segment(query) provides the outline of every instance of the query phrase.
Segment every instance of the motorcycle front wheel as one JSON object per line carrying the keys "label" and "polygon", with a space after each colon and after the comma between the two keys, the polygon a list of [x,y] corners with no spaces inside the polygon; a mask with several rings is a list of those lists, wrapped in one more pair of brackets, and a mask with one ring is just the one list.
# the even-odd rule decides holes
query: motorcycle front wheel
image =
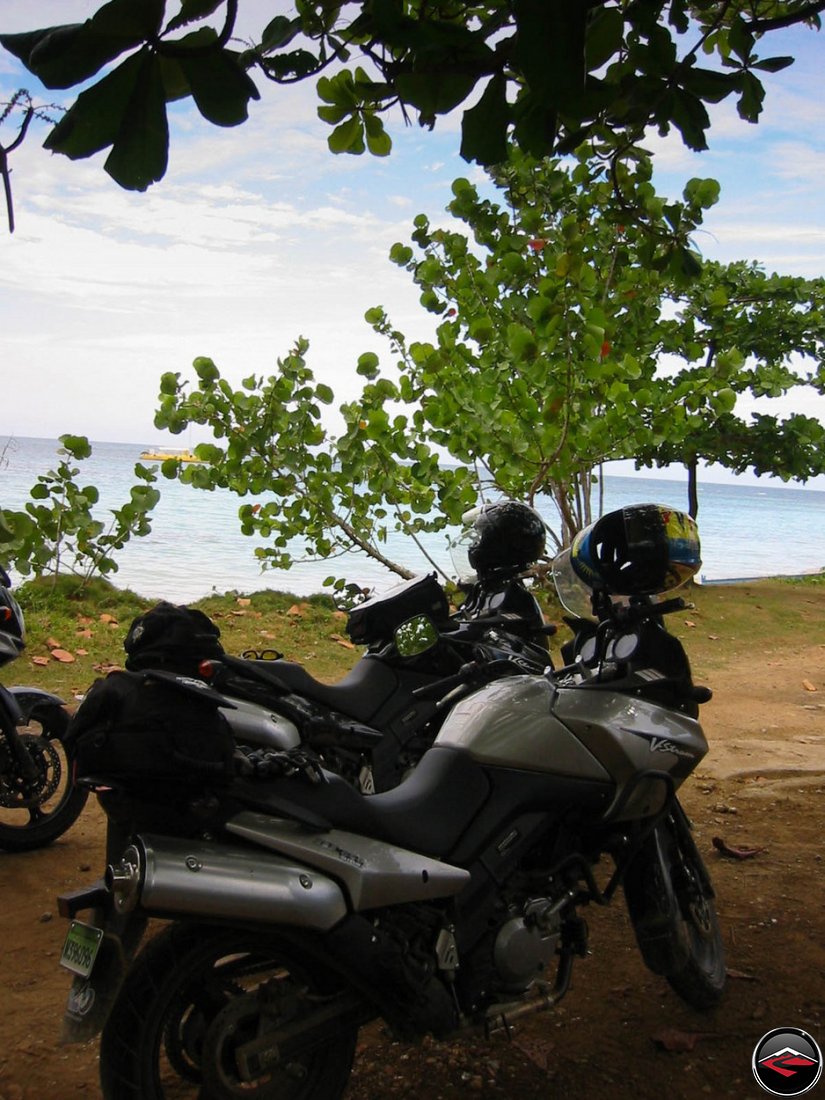
{"label": "motorcycle front wheel", "polygon": [[[338,1100],[347,1086],[355,1050],[358,1025],[337,1019],[333,1010],[324,1024],[317,1022],[339,993],[327,972],[289,943],[260,931],[173,924],[154,937],[138,956],[118,996],[101,1038],[100,1072],[103,1100]],[[252,1069],[244,1056],[258,1036],[278,1030],[279,1046],[262,1042],[260,1058]],[[311,1015],[316,1022],[313,1031],[303,1034],[300,1021]]]}
{"label": "motorcycle front wheel", "polygon": [[72,785],[71,764],[63,743],[69,719],[62,707],[48,705],[34,708],[25,727],[20,728],[19,732],[36,770],[35,778],[24,777],[5,735],[0,735],[0,848],[10,852],[23,852],[46,846],[69,829],[74,823],[86,804],[88,792]]}
{"label": "motorcycle front wheel", "polygon": [[709,875],[690,832],[690,825],[677,803],[674,812],[658,825],[632,863],[623,883],[630,915],[645,962],[653,972],[663,975],[677,994],[694,1009],[707,1010],[719,1003],[726,984],[725,952]]}

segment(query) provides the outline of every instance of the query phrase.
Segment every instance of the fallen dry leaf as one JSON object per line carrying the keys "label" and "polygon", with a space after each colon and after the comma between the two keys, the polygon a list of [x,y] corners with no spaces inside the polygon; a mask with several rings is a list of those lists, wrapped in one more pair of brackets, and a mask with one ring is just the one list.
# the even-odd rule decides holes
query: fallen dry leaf
{"label": "fallen dry leaf", "polygon": [[75,660],[75,655],[65,649],[56,648],[51,650],[51,654],[52,658],[62,663],[73,663]]}
{"label": "fallen dry leaf", "polygon": [[61,648],[62,644],[60,641],[52,637],[49,637],[46,642],[46,644],[50,650],[58,649]]}
{"label": "fallen dry leaf", "polygon": [[719,640],[719,636],[714,634],[708,634],[707,636],[709,640]]}
{"label": "fallen dry leaf", "polygon": [[74,651],[77,656],[84,656],[88,655],[88,650],[83,648],[79,648]]}
{"label": "fallen dry leaf", "polygon": [[749,848],[733,847],[729,845],[720,837],[713,837],[712,840],[713,847],[718,850],[721,854],[730,858],[741,860],[752,858],[766,851],[766,847],[757,847]]}
{"label": "fallen dry leaf", "polygon": [[301,609],[298,605],[293,605],[287,610],[287,615],[296,617],[300,618],[303,617],[303,613]]}
{"label": "fallen dry leaf", "polygon": [[101,613],[99,617],[99,621],[109,625],[118,625],[116,617],[108,613]]}
{"label": "fallen dry leaf", "polygon": [[94,671],[107,675],[111,672],[118,671],[122,671],[122,667],[114,663],[104,662],[93,665]]}
{"label": "fallen dry leaf", "polygon": [[684,625],[689,628],[694,628],[696,627],[696,623],[690,620],[685,620],[685,621]]}
{"label": "fallen dry leaf", "polygon": [[236,601],[239,606],[244,607],[248,607],[251,603],[251,599],[243,597],[238,597]]}
{"label": "fallen dry leaf", "polygon": [[802,685],[805,690],[809,692],[817,692],[817,687],[809,680],[803,678]]}
{"label": "fallen dry leaf", "polygon": [[729,979],[733,979],[751,981],[756,981],[758,980],[756,976],[733,968],[728,968],[725,973]]}
{"label": "fallen dry leaf", "polygon": [[31,658],[31,663],[37,666],[47,666],[50,662],[50,658],[43,656],[35,656]]}
{"label": "fallen dry leaf", "polygon": [[78,629],[76,633],[78,637],[86,639],[90,639],[94,637],[93,633],[90,629],[86,628]]}

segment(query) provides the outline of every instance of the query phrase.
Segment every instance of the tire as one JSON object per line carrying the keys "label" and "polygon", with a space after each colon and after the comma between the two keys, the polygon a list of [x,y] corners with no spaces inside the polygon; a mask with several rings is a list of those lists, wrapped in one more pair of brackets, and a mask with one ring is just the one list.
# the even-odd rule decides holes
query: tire
{"label": "tire", "polygon": [[630,914],[645,963],[653,972],[664,976],[676,993],[690,1006],[699,1010],[708,1010],[719,1003],[726,985],[725,953],[709,876],[693,840],[687,820],[678,804],[672,814],[659,825],[633,860],[625,876],[624,888]]}
{"label": "tire", "polygon": [[685,820],[683,827],[669,828],[665,834],[665,850],[672,853],[673,886],[679,908],[676,933],[684,948],[684,957],[666,976],[667,981],[678,995],[690,1006],[699,1010],[712,1009],[721,1000],[726,984],[725,952],[714,899],[707,870],[690,834],[683,832],[690,828]]}
{"label": "tire", "polygon": [[255,1037],[261,1029],[277,1027],[279,1021],[294,1030],[303,1013],[316,1010],[337,989],[322,969],[290,944],[264,932],[173,923],[156,936],[139,955],[118,996],[101,1038],[100,1072],[103,1100],[338,1100],[347,1086],[355,1049],[357,1025],[350,1021],[329,1023],[292,1054],[261,1072],[253,1081],[240,1081],[235,1053],[237,1046]]}
{"label": "tire", "polygon": [[35,786],[15,783],[15,772],[5,739],[0,740],[0,848],[10,852],[23,852],[46,846],[69,829],[77,819],[86,804],[89,792],[72,784],[71,761],[67,756],[63,741],[69,721],[67,713],[61,707],[48,705],[33,708],[26,727],[20,730],[39,771]]}

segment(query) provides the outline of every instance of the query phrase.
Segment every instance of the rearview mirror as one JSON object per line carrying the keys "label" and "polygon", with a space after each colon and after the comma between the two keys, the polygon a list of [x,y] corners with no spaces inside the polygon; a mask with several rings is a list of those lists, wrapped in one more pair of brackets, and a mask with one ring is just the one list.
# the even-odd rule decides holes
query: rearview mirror
{"label": "rearview mirror", "polygon": [[394,632],[395,644],[399,654],[403,657],[411,657],[425,652],[437,644],[439,637],[438,630],[428,616],[423,614],[415,616],[399,625]]}

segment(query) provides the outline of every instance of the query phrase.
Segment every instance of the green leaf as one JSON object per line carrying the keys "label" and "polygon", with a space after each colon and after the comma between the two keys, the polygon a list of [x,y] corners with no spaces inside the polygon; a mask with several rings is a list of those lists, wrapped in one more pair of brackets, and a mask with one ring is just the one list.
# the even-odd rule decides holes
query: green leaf
{"label": "green leaf", "polygon": [[164,0],[112,0],[100,8],[92,18],[81,24],[63,25],[26,33],[0,36],[0,43],[20,60],[49,88],[67,88],[87,80],[121,53],[138,45],[158,33],[165,6]]}
{"label": "green leaf", "polygon": [[92,453],[92,449],[87,437],[68,434],[59,436],[59,440],[65,450],[75,459],[84,459],[89,457]]}
{"label": "green leaf", "polygon": [[193,367],[201,383],[210,385],[217,381],[220,377],[220,372],[212,359],[207,357],[197,357],[193,362]]}
{"label": "green leaf", "polygon": [[150,185],[163,177],[167,168],[169,136],[163,82],[158,56],[145,51],[141,55],[141,66],[136,85],[121,126],[105,164],[105,169],[118,184],[128,190],[145,191]]}
{"label": "green leaf", "polygon": [[369,379],[373,379],[377,376],[379,367],[379,358],[374,352],[365,352],[359,357],[357,365],[357,373]]}
{"label": "green leaf", "polygon": [[334,129],[328,138],[328,146],[333,153],[362,153],[365,147],[364,142],[364,129],[362,120],[357,115],[353,115]]}
{"label": "green leaf", "polygon": [[741,93],[737,107],[740,117],[751,122],[757,122],[762,109],[765,92],[762,83],[750,71],[741,75]]}
{"label": "green leaf", "polygon": [[301,17],[290,18],[285,16],[276,16],[264,29],[261,39],[261,46],[265,52],[271,51],[284,46],[291,42],[301,29]]}
{"label": "green leaf", "polygon": [[117,137],[139,81],[143,59],[139,53],[125,61],[100,81],[79,95],[75,103],[51,131],[44,142],[44,148],[65,155],[71,159],[85,158],[113,144]]}
{"label": "green leaf", "polygon": [[399,266],[406,266],[413,258],[414,254],[412,248],[397,242],[391,247],[389,255],[390,261]]}
{"label": "green leaf", "polygon": [[686,202],[707,209],[716,204],[719,199],[721,189],[719,183],[715,179],[709,178],[704,179],[698,178],[691,178],[684,187],[683,194]]}
{"label": "green leaf", "polygon": [[488,83],[478,103],[463,113],[462,126],[461,156],[468,161],[474,161],[483,165],[495,165],[507,160],[507,129],[511,115],[506,96],[506,81],[503,75],[495,75]]}
{"label": "green leaf", "polygon": [[733,20],[728,33],[728,40],[731,48],[743,63],[747,63],[754,45],[754,36],[747,27],[744,17],[738,13]]}
{"label": "green leaf", "polygon": [[332,125],[336,125],[349,114],[350,109],[342,106],[324,105],[317,106],[317,114],[320,119]]}
{"label": "green leaf", "polygon": [[181,0],[181,12],[167,24],[166,31],[170,32],[178,29],[192,22],[202,19],[216,11],[223,4],[224,0]]}
{"label": "green leaf", "polygon": [[382,120],[374,114],[364,114],[364,120],[368,151],[375,156],[386,156],[390,154],[392,147],[391,137],[385,131]]}
{"label": "green leaf", "polygon": [[590,72],[600,68],[621,49],[624,38],[624,20],[621,10],[617,8],[601,8],[591,19],[587,27],[585,46],[586,66]]}
{"label": "green leaf", "polygon": [[775,73],[783,70],[793,64],[795,59],[791,56],[776,56],[778,57],[767,58],[754,63],[751,67],[761,71],[766,71],[771,73]]}
{"label": "green leaf", "polygon": [[191,88],[192,94],[199,111],[206,119],[216,125],[231,127],[242,123],[248,118],[248,104],[250,99],[259,99],[260,95],[254,83],[238,62],[237,56],[229,50],[217,50],[183,55],[180,59],[181,66]]}
{"label": "green leaf", "polygon": [[334,399],[334,392],[330,387],[320,382],[316,387],[315,392],[317,399],[325,404],[331,404]]}
{"label": "green leaf", "polygon": [[475,86],[477,75],[453,71],[446,67],[438,71],[416,72],[403,73],[396,78],[396,89],[404,101],[417,108],[425,118],[447,113],[452,110],[465,100]]}
{"label": "green leaf", "polygon": [[698,96],[677,87],[672,94],[670,116],[672,122],[679,130],[686,145],[693,150],[700,151],[707,149],[707,142],[705,134],[710,125],[710,119],[702,101]]}

